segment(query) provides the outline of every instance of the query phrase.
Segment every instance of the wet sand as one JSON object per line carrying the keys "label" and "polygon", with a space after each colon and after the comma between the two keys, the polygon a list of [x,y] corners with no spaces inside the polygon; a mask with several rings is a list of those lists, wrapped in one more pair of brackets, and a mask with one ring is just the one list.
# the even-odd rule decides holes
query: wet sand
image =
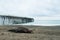
{"label": "wet sand", "polygon": [[[0,26],[0,40],[60,40],[60,26],[38,26],[34,25],[36,26],[32,25],[7,25],[9,26],[5,25],[4,26]],[[33,30],[33,33],[18,33],[10,32],[7,30],[12,29],[17,27],[27,27],[29,29]]]}

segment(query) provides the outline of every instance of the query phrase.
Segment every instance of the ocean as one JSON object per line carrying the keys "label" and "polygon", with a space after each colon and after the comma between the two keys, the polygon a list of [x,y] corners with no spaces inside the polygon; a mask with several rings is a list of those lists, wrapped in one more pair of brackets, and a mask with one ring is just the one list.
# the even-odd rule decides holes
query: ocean
{"label": "ocean", "polygon": [[40,25],[45,26],[49,26],[54,25],[52,26],[56,25],[60,25],[60,20],[35,20],[34,22],[22,24],[25,25]]}

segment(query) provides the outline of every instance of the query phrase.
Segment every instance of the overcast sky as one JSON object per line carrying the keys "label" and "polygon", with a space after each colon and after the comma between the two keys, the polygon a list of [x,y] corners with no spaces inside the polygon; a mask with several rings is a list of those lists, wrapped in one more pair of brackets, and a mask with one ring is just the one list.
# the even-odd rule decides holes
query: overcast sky
{"label": "overcast sky", "polygon": [[44,16],[42,17],[47,16],[60,16],[60,0],[0,0],[0,14],[3,15],[11,15],[18,16],[22,16],[26,17],[24,16],[29,17],[27,16],[32,17],[39,17]]}

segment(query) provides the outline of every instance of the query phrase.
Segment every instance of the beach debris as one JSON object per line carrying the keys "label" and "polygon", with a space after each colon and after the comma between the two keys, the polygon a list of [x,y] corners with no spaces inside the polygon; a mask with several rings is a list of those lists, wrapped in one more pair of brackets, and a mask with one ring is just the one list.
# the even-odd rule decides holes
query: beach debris
{"label": "beach debris", "polygon": [[16,27],[18,28],[8,30],[8,31],[18,33],[32,33],[32,30],[27,29],[29,28],[21,27]]}

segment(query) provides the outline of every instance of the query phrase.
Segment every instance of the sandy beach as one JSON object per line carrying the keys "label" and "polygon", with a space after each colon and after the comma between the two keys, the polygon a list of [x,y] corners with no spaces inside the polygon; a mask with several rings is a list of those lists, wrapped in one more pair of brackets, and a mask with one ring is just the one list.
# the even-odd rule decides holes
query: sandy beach
{"label": "sandy beach", "polygon": [[[3,25],[5,26],[0,26],[0,40],[60,40],[60,26],[38,26],[34,25],[36,26],[32,25]],[[9,32],[8,30],[13,28],[17,28],[15,27],[27,27],[29,29],[33,30],[33,33],[19,33]]]}

